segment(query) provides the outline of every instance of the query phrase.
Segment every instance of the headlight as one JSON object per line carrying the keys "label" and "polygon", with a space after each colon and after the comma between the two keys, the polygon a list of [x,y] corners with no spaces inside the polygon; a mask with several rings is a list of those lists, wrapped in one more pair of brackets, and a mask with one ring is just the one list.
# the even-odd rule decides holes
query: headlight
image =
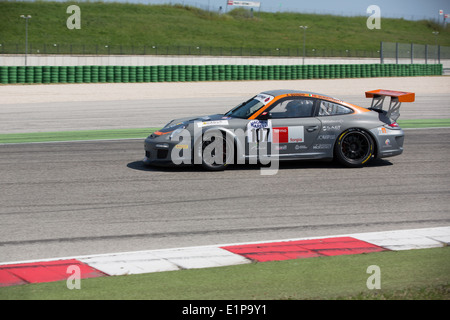
{"label": "headlight", "polygon": [[170,134],[169,139],[171,139],[178,134],[184,129],[187,127],[187,124],[183,122],[177,123],[173,125],[172,126],[172,121],[165,126],[165,127],[158,131],[154,133],[153,132],[153,136],[158,136]]}
{"label": "headlight", "polygon": [[171,140],[175,137],[179,135],[186,127],[187,126],[183,124],[183,125],[174,130],[170,135],[169,138]]}

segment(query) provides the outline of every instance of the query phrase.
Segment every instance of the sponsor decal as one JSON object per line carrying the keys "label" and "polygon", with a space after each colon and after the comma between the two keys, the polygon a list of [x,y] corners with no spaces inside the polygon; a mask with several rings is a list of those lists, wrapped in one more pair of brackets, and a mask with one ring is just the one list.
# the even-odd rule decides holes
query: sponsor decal
{"label": "sponsor decal", "polygon": [[318,140],[334,140],[336,139],[336,135],[319,135],[318,138]]}
{"label": "sponsor decal", "polygon": [[314,150],[322,150],[331,149],[332,145],[330,144],[315,144],[313,147]]}
{"label": "sponsor decal", "polygon": [[270,126],[269,121],[265,120],[253,120],[249,122],[249,128],[254,128],[258,129],[263,128],[270,128]]}
{"label": "sponsor decal", "polygon": [[322,127],[322,131],[337,131],[341,129],[341,126],[339,125],[326,125]]}
{"label": "sponsor decal", "polygon": [[275,147],[275,150],[279,151],[283,151],[287,150],[287,145],[281,145],[283,146],[279,146]]}
{"label": "sponsor decal", "polygon": [[199,127],[203,127],[219,125],[229,125],[228,120],[217,120],[215,121],[210,121],[196,122],[198,126]]}
{"label": "sponsor decal", "polygon": [[270,95],[263,94],[259,94],[254,98],[257,100],[265,104],[265,105],[267,104],[274,99],[274,97]]}
{"label": "sponsor decal", "polygon": [[178,144],[174,147],[177,149],[188,149],[189,147],[189,145],[179,144]]}
{"label": "sponsor decal", "polygon": [[276,143],[288,143],[289,141],[289,128],[287,127],[280,127],[276,128],[273,128],[273,142]]}
{"label": "sponsor decal", "polygon": [[386,128],[382,127],[383,128],[378,128],[378,134],[381,135],[387,135],[391,134],[391,130],[390,130]]}
{"label": "sponsor decal", "polygon": [[251,120],[247,125],[247,134],[248,142],[251,143],[270,142],[271,140],[271,131],[272,125],[271,120]]}
{"label": "sponsor decal", "polygon": [[262,143],[264,144],[255,143],[257,144],[252,144],[250,148],[250,151],[261,150],[267,150],[267,143]]}
{"label": "sponsor decal", "polygon": [[290,97],[295,96],[310,97],[334,102],[343,103],[341,100],[326,96],[316,94],[302,93],[292,93],[286,95]]}
{"label": "sponsor decal", "polygon": [[341,119],[325,119],[321,118],[321,121],[324,125],[325,123],[328,124],[341,124],[345,121]]}
{"label": "sponsor decal", "polygon": [[273,142],[276,143],[303,143],[304,141],[304,127],[302,126],[293,126],[291,127],[279,127],[273,128]]}
{"label": "sponsor decal", "polygon": [[295,145],[295,150],[304,150],[308,148],[307,146],[303,145]]}

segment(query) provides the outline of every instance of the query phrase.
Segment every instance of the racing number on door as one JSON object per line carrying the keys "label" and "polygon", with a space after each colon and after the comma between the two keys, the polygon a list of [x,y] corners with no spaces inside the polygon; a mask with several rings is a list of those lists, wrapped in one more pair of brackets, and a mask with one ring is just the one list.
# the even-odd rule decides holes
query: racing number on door
{"label": "racing number on door", "polygon": [[249,142],[255,143],[268,142],[269,142],[270,128],[254,128],[250,130],[249,135]]}

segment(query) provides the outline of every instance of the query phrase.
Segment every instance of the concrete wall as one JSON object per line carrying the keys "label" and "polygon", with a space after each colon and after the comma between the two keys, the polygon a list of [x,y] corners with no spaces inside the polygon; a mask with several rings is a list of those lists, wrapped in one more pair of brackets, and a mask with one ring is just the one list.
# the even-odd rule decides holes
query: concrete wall
{"label": "concrete wall", "polygon": [[[90,65],[109,65],[132,66],[157,65],[300,65],[304,63],[302,57],[224,57],[200,56],[169,56],[135,55],[131,56],[111,55],[104,56],[98,55],[81,55],[77,56],[61,55],[33,55],[27,55],[27,65],[32,66],[67,66]],[[381,60],[377,58],[308,58],[305,58],[305,64],[377,64]],[[0,66],[21,66],[25,65],[25,55],[0,55]],[[445,68],[450,68],[450,60],[441,60]],[[400,59],[399,63],[406,64],[411,63],[411,59]],[[413,63],[423,64],[426,62],[422,59],[415,59]],[[395,59],[385,59],[385,64],[395,63]],[[435,60],[429,60],[428,63],[433,64]]]}

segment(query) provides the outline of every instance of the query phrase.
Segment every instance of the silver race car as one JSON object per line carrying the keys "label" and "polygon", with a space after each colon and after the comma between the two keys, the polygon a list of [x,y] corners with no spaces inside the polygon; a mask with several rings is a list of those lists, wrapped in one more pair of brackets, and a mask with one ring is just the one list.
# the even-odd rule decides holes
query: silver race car
{"label": "silver race car", "polygon": [[[400,115],[399,110],[402,102],[414,102],[415,93],[386,90],[375,90],[366,92],[366,98],[372,98],[371,108],[364,108],[321,94],[303,91],[283,90],[275,90],[261,93],[242,103],[226,113],[213,115],[172,120],[164,128],[151,134],[145,141],[145,157],[143,161],[145,165],[172,164],[176,165],[191,164],[200,164],[208,170],[222,170],[231,164],[258,163],[266,164],[276,160],[325,159],[336,159],[346,167],[361,167],[374,158],[383,158],[399,155],[403,152],[404,132],[396,122]],[[386,96],[390,98],[389,105],[384,103]]]}

